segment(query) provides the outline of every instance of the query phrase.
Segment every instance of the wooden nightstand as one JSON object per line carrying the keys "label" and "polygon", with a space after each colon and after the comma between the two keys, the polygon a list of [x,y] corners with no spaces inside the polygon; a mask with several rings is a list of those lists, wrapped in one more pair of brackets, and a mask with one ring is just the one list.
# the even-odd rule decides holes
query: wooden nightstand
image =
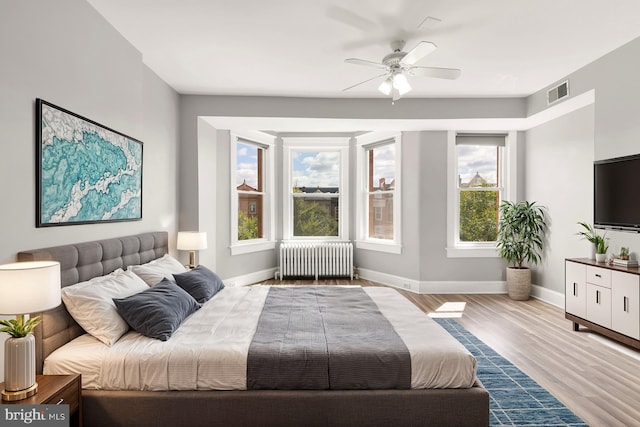
{"label": "wooden nightstand", "polygon": [[[1,404],[26,404],[30,405],[47,404],[69,404],[70,426],[82,427],[82,406],[81,375],[75,375],[37,375],[36,380],[38,384],[38,391],[34,396],[21,400],[13,402],[0,401]],[[2,382],[0,389],[5,385]]]}

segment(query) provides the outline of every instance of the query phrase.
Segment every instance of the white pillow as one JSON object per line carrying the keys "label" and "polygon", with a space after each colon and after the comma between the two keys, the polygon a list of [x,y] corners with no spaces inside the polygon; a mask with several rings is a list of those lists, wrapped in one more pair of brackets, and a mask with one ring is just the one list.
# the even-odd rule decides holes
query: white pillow
{"label": "white pillow", "polygon": [[154,286],[165,278],[167,278],[173,281],[173,274],[183,273],[188,270],[180,262],[168,254],[166,254],[162,257],[141,265],[133,265],[128,267],[128,271],[132,271],[139,276],[150,286]]}
{"label": "white pillow", "polygon": [[62,288],[62,299],[70,314],[84,330],[107,345],[110,346],[129,330],[129,326],[118,313],[112,298],[123,298],[149,289],[145,282],[132,272],[119,269],[108,275],[97,277],[90,280]]}

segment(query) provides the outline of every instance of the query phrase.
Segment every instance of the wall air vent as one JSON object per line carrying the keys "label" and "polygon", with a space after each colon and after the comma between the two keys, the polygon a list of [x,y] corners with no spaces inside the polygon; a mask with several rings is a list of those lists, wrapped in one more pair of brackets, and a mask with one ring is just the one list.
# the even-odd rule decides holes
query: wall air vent
{"label": "wall air vent", "polygon": [[547,95],[547,105],[550,105],[568,96],[569,94],[569,84],[567,80],[548,90]]}

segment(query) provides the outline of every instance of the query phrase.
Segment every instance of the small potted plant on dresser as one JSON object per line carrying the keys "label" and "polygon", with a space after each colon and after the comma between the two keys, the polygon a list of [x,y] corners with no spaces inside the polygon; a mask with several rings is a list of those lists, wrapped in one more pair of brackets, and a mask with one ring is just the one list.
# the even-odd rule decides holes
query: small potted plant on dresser
{"label": "small potted plant on dresser", "polygon": [[624,260],[629,260],[629,248],[627,247],[621,247],[620,250],[619,255],[619,259]]}
{"label": "small potted plant on dresser", "polygon": [[547,229],[546,219],[543,208],[539,206],[534,202],[523,201],[517,202],[504,201],[500,206],[500,212],[499,227],[497,239],[497,246],[500,256],[510,264],[507,268],[506,276],[508,295],[515,300],[527,300],[530,294],[531,284],[531,270],[524,263],[536,264],[540,261],[543,248],[543,239]]}
{"label": "small potted plant on dresser", "polygon": [[581,221],[577,223],[585,229],[577,233],[579,235],[594,245],[596,262],[606,262],[606,255],[609,247],[607,242],[606,233],[603,235],[599,235],[596,231],[591,225]]}

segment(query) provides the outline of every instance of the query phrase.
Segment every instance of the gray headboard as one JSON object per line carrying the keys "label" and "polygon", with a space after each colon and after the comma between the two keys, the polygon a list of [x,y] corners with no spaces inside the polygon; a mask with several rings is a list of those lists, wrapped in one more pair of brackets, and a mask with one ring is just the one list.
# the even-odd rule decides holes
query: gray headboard
{"label": "gray headboard", "polygon": [[[168,232],[161,231],[74,244],[19,252],[17,261],[52,260],[59,261],[61,265],[61,286],[64,287],[96,277],[108,274],[119,268],[125,268],[130,265],[142,264],[161,257],[168,252]],[[86,332],[69,315],[63,303],[55,309],[40,314],[43,322],[33,331],[36,339],[36,365],[38,373],[42,373],[44,359],[56,349]]]}

